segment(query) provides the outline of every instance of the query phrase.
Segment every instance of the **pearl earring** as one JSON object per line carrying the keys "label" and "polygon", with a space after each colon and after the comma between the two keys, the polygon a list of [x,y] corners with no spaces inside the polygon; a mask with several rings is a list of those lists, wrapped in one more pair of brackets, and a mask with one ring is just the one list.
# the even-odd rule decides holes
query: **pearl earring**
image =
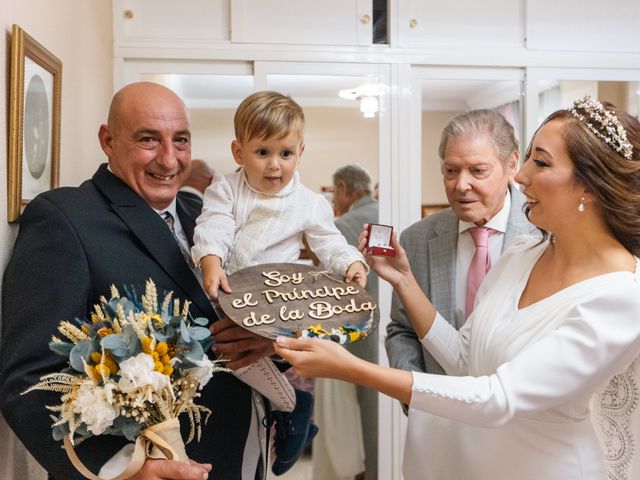
{"label": "pearl earring", "polygon": [[585,209],[584,200],[585,200],[584,197],[581,197],[580,202],[578,206],[578,212],[583,213]]}

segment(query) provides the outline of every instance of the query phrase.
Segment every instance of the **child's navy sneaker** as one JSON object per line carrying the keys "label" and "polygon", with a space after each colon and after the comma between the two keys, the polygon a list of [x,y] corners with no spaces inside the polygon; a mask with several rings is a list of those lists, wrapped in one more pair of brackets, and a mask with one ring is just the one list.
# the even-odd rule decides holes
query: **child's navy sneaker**
{"label": "child's navy sneaker", "polygon": [[301,456],[305,448],[318,431],[318,427],[311,424],[311,418],[313,411],[314,398],[310,393],[300,390],[295,390],[296,396],[296,406],[292,412],[272,411],[265,417],[266,426],[275,425],[275,435],[274,448],[276,457],[272,467],[272,472],[276,475],[281,475],[291,468]]}
{"label": "child's navy sneaker", "polygon": [[[295,463],[295,461],[286,463],[280,461],[276,458],[272,466],[272,472],[277,476],[281,475],[287,472]],[[310,426],[303,450],[310,445],[313,439],[318,433],[319,429],[315,424],[311,423]]]}

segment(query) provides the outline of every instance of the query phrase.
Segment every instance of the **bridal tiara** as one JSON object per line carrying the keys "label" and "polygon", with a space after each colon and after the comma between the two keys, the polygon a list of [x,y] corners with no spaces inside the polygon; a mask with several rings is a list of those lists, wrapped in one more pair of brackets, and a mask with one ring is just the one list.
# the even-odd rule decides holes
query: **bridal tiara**
{"label": "bridal tiara", "polygon": [[623,155],[626,159],[631,159],[633,154],[633,148],[627,137],[627,133],[620,121],[615,115],[605,109],[601,103],[589,95],[587,95],[574,102],[573,107],[569,110],[573,116],[580,120],[586,127],[611,148]]}

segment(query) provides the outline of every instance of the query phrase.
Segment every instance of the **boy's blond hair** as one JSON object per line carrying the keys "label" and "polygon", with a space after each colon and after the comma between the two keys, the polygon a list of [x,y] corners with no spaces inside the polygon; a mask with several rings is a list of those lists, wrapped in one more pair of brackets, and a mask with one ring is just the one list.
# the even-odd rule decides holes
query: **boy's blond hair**
{"label": "boy's blond hair", "polygon": [[305,121],[303,110],[294,100],[289,97],[274,91],[262,91],[253,94],[243,100],[237,109],[234,118],[234,125],[236,138],[240,143],[256,138],[266,139],[274,137],[282,138],[292,133],[297,133],[302,140]]}

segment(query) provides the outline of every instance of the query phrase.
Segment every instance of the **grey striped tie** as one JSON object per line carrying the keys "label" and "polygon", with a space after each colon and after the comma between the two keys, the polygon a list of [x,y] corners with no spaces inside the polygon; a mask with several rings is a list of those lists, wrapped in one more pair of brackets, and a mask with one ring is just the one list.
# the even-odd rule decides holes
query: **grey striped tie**
{"label": "grey striped tie", "polygon": [[163,220],[164,220],[177,243],[185,260],[191,269],[193,270],[195,266],[192,259],[187,245],[184,245],[182,241],[177,237],[174,224],[175,224],[175,220],[170,212],[166,211],[162,215]]}

